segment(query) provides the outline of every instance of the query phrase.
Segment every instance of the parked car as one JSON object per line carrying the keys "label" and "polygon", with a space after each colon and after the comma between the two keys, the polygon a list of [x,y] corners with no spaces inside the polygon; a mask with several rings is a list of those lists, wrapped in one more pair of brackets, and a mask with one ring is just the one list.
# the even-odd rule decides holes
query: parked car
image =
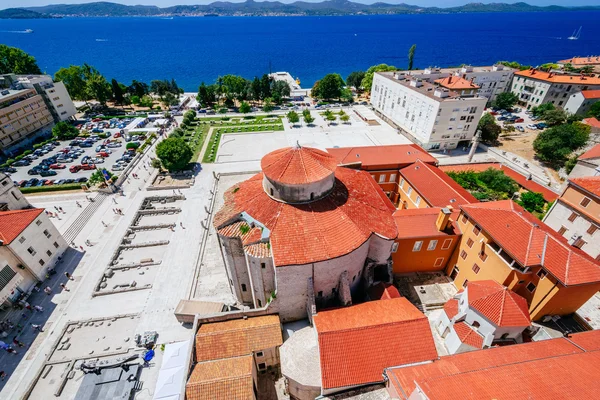
{"label": "parked car", "polygon": [[69,170],[72,174],[73,173],[79,172],[82,168],[82,166],[80,165],[74,165],[69,168]]}
{"label": "parked car", "polygon": [[35,186],[39,181],[39,179],[35,178],[31,178],[33,179],[28,180],[25,185],[24,187],[28,187]]}
{"label": "parked car", "polygon": [[48,167],[51,169],[65,169],[66,167],[66,165],[58,163],[54,164],[52,164]]}
{"label": "parked car", "polygon": [[112,171],[121,171],[125,169],[125,168],[124,164],[115,163],[111,168]]}
{"label": "parked car", "polygon": [[522,118],[518,118],[513,122],[518,123],[523,123],[524,121],[524,119]]}
{"label": "parked car", "polygon": [[502,117],[498,117],[498,121],[505,121],[509,119],[505,116],[500,116]]}
{"label": "parked car", "polygon": [[73,162],[73,159],[68,157],[60,157],[56,159],[57,164],[58,163],[69,163]]}
{"label": "parked car", "polygon": [[105,151],[101,151],[97,153],[96,157],[102,157],[104,158],[109,157],[109,153]]}
{"label": "parked car", "polygon": [[91,147],[93,146],[93,143],[87,142],[82,142],[81,144],[80,142],[80,147],[86,147],[84,148]]}
{"label": "parked car", "polygon": [[15,184],[20,187],[24,187],[25,185],[28,181],[26,180],[22,180],[17,183]]}
{"label": "parked car", "polygon": [[17,169],[13,167],[6,167],[2,169],[2,172],[14,173],[17,172]]}
{"label": "parked car", "polygon": [[533,124],[529,124],[525,126],[527,127],[526,128],[533,130],[537,130],[537,126]]}
{"label": "parked car", "polygon": [[61,179],[59,180],[55,180],[54,183],[56,185],[60,185],[65,183],[65,179]]}
{"label": "parked car", "polygon": [[518,125],[515,127],[519,132],[523,132],[525,131],[523,127],[524,126]]}
{"label": "parked car", "polygon": [[27,160],[21,160],[11,164],[14,166],[27,166],[31,164],[31,162]]}
{"label": "parked car", "polygon": [[544,123],[537,123],[536,125],[538,129],[542,130],[543,129],[547,128],[548,125]]}
{"label": "parked car", "polygon": [[94,164],[83,164],[80,166],[82,170],[91,170],[96,169],[96,165]]}
{"label": "parked car", "polygon": [[120,142],[111,142],[106,145],[106,147],[111,148],[117,148],[122,146]]}
{"label": "parked car", "polygon": [[88,181],[88,178],[84,177],[82,177],[76,180],[78,181],[76,182],[80,183],[84,183]]}
{"label": "parked car", "polygon": [[99,164],[104,163],[104,159],[101,157],[94,157],[89,160],[89,162],[95,164]]}
{"label": "parked car", "polygon": [[42,177],[53,176],[57,175],[57,172],[53,170],[49,170],[45,171],[41,171],[40,174]]}
{"label": "parked car", "polygon": [[40,174],[41,170],[34,168],[29,170],[28,170],[27,174],[30,175],[36,175]]}

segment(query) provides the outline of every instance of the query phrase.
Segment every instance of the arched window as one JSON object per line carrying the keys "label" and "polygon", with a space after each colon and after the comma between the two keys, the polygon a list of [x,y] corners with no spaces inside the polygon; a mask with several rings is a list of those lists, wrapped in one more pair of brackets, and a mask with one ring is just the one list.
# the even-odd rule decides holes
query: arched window
{"label": "arched window", "polygon": [[473,328],[478,328],[480,327],[480,323],[478,321],[474,321],[472,324]]}
{"label": "arched window", "polygon": [[504,333],[501,337],[501,339],[507,339],[509,335],[509,333]]}
{"label": "arched window", "polygon": [[270,195],[273,196],[274,194],[273,188],[270,188]]}
{"label": "arched window", "polygon": [[311,191],[310,198],[311,201],[314,200],[314,192],[312,192]]}

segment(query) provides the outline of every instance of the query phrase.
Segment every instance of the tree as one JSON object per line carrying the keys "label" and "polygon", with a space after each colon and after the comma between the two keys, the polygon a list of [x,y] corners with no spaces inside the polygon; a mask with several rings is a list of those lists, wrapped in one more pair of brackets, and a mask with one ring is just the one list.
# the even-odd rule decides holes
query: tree
{"label": "tree", "polygon": [[309,109],[304,109],[302,113],[303,115],[304,122],[308,125],[312,124],[314,121],[314,117],[312,117],[312,116]]}
{"label": "tree", "polygon": [[542,194],[535,192],[528,191],[521,194],[520,199],[516,202],[519,204],[529,212],[542,212],[546,202]]}
{"label": "tree", "polygon": [[54,81],[63,82],[71,98],[77,100],[85,101],[89,100],[89,95],[86,84],[86,78],[83,67],[71,65],[67,68],[62,68],[57,71],[54,76]]}
{"label": "tree", "polygon": [[131,85],[127,88],[127,91],[131,94],[136,96],[139,98],[141,98],[149,93],[149,88],[147,84],[142,82],[139,82],[135,80],[133,80]]}
{"label": "tree", "polygon": [[141,107],[145,107],[152,108],[154,103],[154,99],[149,95],[145,95],[140,99],[139,104]]}
{"label": "tree", "polygon": [[499,64],[507,66],[511,68],[513,68],[521,70],[527,70],[531,68],[531,66],[527,65],[522,65],[519,63],[515,61],[511,62],[507,61],[499,61],[494,64]]}
{"label": "tree", "polygon": [[151,160],[151,166],[154,168],[159,169],[163,166],[162,165],[159,159],[155,158]]}
{"label": "tree", "polygon": [[413,44],[410,48],[408,54],[408,70],[412,70],[413,69],[413,65],[414,57],[416,49],[416,44]]}
{"label": "tree", "polygon": [[239,108],[239,112],[246,114],[250,112],[251,111],[251,107],[250,106],[247,102],[243,101],[242,102]]}
{"label": "tree", "polygon": [[268,112],[269,112],[273,111],[274,107],[273,106],[272,99],[270,98],[265,98],[264,100],[263,111]]}
{"label": "tree", "polygon": [[350,117],[349,116],[345,114],[340,116],[340,120],[344,122],[345,123],[347,123],[350,119]]}
{"label": "tree", "polygon": [[492,197],[499,198],[510,198],[514,193],[518,191],[519,187],[516,182],[501,170],[490,168],[478,174],[478,180],[482,182],[491,192]]}
{"label": "tree", "polygon": [[192,158],[193,152],[186,142],[182,138],[174,137],[168,137],[156,146],[156,154],[165,168],[171,172],[185,169]]}
{"label": "tree", "polygon": [[124,99],[123,89],[116,79],[112,79],[111,84],[112,92],[112,96],[116,104],[122,104]]}
{"label": "tree", "polygon": [[365,75],[365,71],[354,71],[349,74],[346,80],[347,85],[355,88],[357,91],[361,89],[362,80],[364,79]]}
{"label": "tree", "polygon": [[273,79],[267,74],[264,74],[261,78],[260,82],[261,90],[261,98],[264,99],[272,97],[271,90],[271,83]]}
{"label": "tree", "polygon": [[278,94],[280,98],[289,98],[291,94],[291,89],[288,83],[284,81],[274,81],[272,84],[271,91],[273,95]]}
{"label": "tree", "polygon": [[207,107],[212,106],[216,99],[216,85],[206,85],[203,81],[199,88],[198,93],[197,100],[203,107]]}
{"label": "tree", "polygon": [[537,138],[533,141],[533,147],[539,159],[548,163],[555,168],[563,165],[571,153],[584,145],[589,138],[590,130],[590,126],[578,122],[571,124],[565,124],[551,127],[538,134]]}
{"label": "tree", "polygon": [[76,127],[64,121],[61,121],[52,128],[52,132],[53,136],[59,140],[69,140],[74,138],[78,136],[79,132]]}
{"label": "tree", "polygon": [[294,111],[289,111],[286,116],[289,122],[293,124],[299,122],[299,118],[298,114]]}
{"label": "tree", "polygon": [[169,107],[178,105],[179,103],[179,95],[177,95],[171,92],[167,92],[162,96],[161,97],[161,101],[165,107],[165,108],[169,108]]}
{"label": "tree", "polygon": [[353,102],[354,98],[353,94],[351,90],[347,88],[343,88],[342,91],[341,95],[340,97],[342,101],[350,103]]}
{"label": "tree", "polygon": [[311,91],[311,96],[320,99],[338,99],[341,97],[343,88],[344,86],[344,82],[340,75],[335,73],[331,73],[333,74],[328,74],[320,80],[316,82]]}
{"label": "tree", "polygon": [[137,105],[140,103],[140,97],[136,95],[132,95],[130,98],[132,104]]}
{"label": "tree", "polygon": [[554,104],[550,103],[545,103],[538,106],[531,108],[531,111],[533,115],[538,117],[542,117],[545,112],[550,110],[554,110],[555,108]]}
{"label": "tree", "polygon": [[600,102],[595,102],[590,108],[587,114],[588,117],[593,117],[599,119],[600,119]]}
{"label": "tree", "polygon": [[374,73],[376,72],[397,71],[399,68],[385,64],[381,64],[372,66],[366,71],[365,76],[362,81],[361,85],[366,92],[370,92],[372,85]]}
{"label": "tree", "polygon": [[500,109],[508,110],[513,108],[513,107],[518,101],[518,97],[515,93],[509,92],[504,92],[497,95],[494,102],[494,106]]}
{"label": "tree", "polygon": [[578,161],[578,159],[581,154],[574,154],[565,162],[564,166],[566,174],[569,175],[573,169],[576,165]]}
{"label": "tree", "polygon": [[30,55],[18,48],[0,44],[0,74],[7,74],[12,73],[22,75],[37,74],[41,74],[41,71],[34,57]]}
{"label": "tree", "polygon": [[488,113],[484,113],[480,120],[478,124],[477,129],[481,130],[482,134],[482,140],[487,143],[495,143],[497,140],[501,132],[501,127],[496,123],[495,119],[492,115]]}
{"label": "tree", "polygon": [[[106,182],[105,181],[105,177],[103,172],[102,169],[98,169],[93,173],[92,173],[87,182],[89,184],[93,184],[91,185],[102,183]],[[107,170],[106,171],[108,174],[110,180],[114,177],[114,174]]]}
{"label": "tree", "polygon": [[180,127],[177,127],[170,133],[169,137],[181,138],[181,137],[185,136],[185,130]]}
{"label": "tree", "polygon": [[100,74],[95,68],[84,65],[85,70],[86,84],[86,90],[90,98],[97,100],[100,104],[104,105],[111,96],[112,92],[111,88],[105,77]]}
{"label": "tree", "polygon": [[548,126],[555,126],[563,124],[567,121],[567,116],[566,112],[560,109],[554,109],[552,110],[548,110],[543,113],[542,117]]}
{"label": "tree", "polygon": [[195,119],[196,117],[196,112],[193,110],[187,110],[184,115],[184,119],[189,119],[192,123]]}
{"label": "tree", "polygon": [[251,83],[251,89],[252,97],[254,101],[259,101],[262,99],[261,82],[259,78],[255,76],[252,82]]}

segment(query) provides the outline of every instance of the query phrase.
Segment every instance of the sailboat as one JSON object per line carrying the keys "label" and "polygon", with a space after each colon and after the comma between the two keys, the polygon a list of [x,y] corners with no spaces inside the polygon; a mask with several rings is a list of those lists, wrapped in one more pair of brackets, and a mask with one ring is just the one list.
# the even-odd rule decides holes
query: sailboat
{"label": "sailboat", "polygon": [[581,25],[579,29],[574,31],[572,36],[570,36],[566,39],[571,40],[578,40],[580,37],[582,26],[581,28]]}

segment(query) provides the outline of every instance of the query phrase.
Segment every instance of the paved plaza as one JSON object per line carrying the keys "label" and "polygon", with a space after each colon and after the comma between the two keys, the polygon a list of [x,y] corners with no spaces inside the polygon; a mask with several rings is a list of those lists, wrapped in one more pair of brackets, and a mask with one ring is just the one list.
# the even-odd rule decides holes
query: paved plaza
{"label": "paved plaza", "polygon": [[[368,124],[348,109],[352,124],[328,125],[314,110],[315,126],[292,127],[286,122],[284,131],[270,133],[224,134],[220,143],[216,164],[204,164],[197,170],[192,186],[186,188],[147,190],[157,172],[149,166],[150,159],[155,156],[153,147],[134,170],[138,178],[129,177],[123,184],[123,194],[101,196],[92,204],[85,193],[55,194],[28,197],[32,204],[56,213],[55,207],[62,207],[64,212],[51,219],[62,233],[68,232],[73,235],[72,245],[57,268],[58,273],[45,283],[53,288],[53,294],[34,293],[28,301],[33,305],[41,305],[45,311],[26,316],[26,325],[18,337],[25,345],[17,355],[1,352],[0,360],[7,375],[6,381],[0,382],[0,398],[48,398],[47,394],[53,391],[71,360],[102,359],[117,354],[131,354],[139,351],[129,338],[147,331],[158,331],[158,344],[189,340],[193,334],[191,326],[179,324],[173,312],[181,299],[195,299],[235,305],[235,300],[229,286],[212,221],[212,214],[223,205],[223,192],[236,183],[247,179],[259,170],[261,157],[274,149],[298,143],[319,148],[410,143],[382,120],[378,124]],[[141,371],[141,380],[148,389],[137,392],[136,399],[151,399],[161,357],[159,345],[156,360]],[[58,398],[73,398],[81,378],[81,373],[72,373]],[[149,212],[146,198],[157,197],[178,197],[175,201],[154,202]],[[44,332],[35,332],[30,323],[43,325]],[[66,279],[65,270],[72,274],[73,280]],[[60,288],[61,283],[66,284],[67,291]],[[113,274],[105,275],[110,266]],[[69,333],[69,328],[82,325]],[[85,321],[97,321],[88,326]]]}

